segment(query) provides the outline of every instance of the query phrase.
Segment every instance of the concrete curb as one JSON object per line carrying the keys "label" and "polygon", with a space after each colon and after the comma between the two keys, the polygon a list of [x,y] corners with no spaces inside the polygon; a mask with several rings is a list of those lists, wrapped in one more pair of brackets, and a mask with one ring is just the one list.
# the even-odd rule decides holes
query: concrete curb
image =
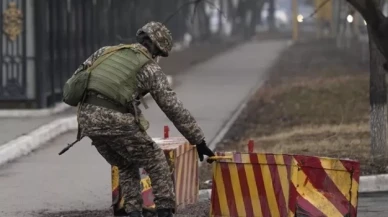
{"label": "concrete curb", "polygon": [[40,117],[54,115],[62,112],[72,107],[64,103],[57,103],[53,108],[37,109],[8,109],[10,110],[2,109],[0,111],[0,117],[3,118],[16,118],[35,117]]}
{"label": "concrete curb", "polygon": [[388,191],[388,174],[380,174],[378,175],[361,176],[360,178],[359,191],[360,193],[364,193],[383,192]]}
{"label": "concrete curb", "polygon": [[76,115],[64,118],[58,119],[42,126],[33,131],[26,135],[21,136],[4,144],[0,146],[0,166],[18,158],[28,154],[32,151],[40,147],[61,134],[77,129],[77,125]]}
{"label": "concrete curb", "polygon": [[[65,111],[66,110],[71,108],[72,107],[64,103],[57,103],[54,108],[36,109],[12,109],[8,110],[4,109],[0,109],[0,118],[17,118],[36,117],[41,117],[53,115],[58,114]],[[169,75],[167,75],[168,82],[169,82],[172,87],[173,85],[173,77]],[[148,99],[152,97],[148,93],[144,98]]]}

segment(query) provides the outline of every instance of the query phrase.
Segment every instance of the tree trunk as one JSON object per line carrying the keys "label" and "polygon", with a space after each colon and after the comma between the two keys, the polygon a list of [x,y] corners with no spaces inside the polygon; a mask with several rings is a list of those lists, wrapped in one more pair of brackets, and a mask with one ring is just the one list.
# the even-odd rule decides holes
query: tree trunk
{"label": "tree trunk", "polygon": [[244,29],[245,22],[244,24],[245,18],[245,1],[243,0],[239,0],[237,6],[235,10],[234,16],[233,29],[233,35],[235,35],[240,34],[244,36],[244,32],[245,28]]}
{"label": "tree trunk", "polygon": [[221,37],[223,33],[223,24],[222,20],[224,17],[223,18],[223,13],[225,13],[224,10],[225,12],[224,7],[224,0],[220,0],[218,1],[219,3],[219,8],[220,10],[218,14],[219,23],[218,24],[218,33]]}
{"label": "tree trunk", "polygon": [[370,108],[371,108],[370,112],[371,150],[371,155],[373,160],[382,160],[386,157],[388,153],[387,140],[387,120],[388,122],[387,102],[386,73],[382,65],[385,63],[385,58],[378,49],[375,43],[372,36],[370,27],[368,26],[369,43],[370,53]]}
{"label": "tree trunk", "polygon": [[250,22],[248,28],[249,33],[249,37],[250,37],[254,36],[256,32],[257,18],[257,17],[260,12],[258,9],[258,4],[259,4],[257,0],[252,0],[248,1],[248,8],[250,9],[251,13],[251,17]]}
{"label": "tree trunk", "polygon": [[258,2],[257,11],[257,23],[261,25],[263,24],[263,21],[261,16],[263,9],[263,8],[265,4],[266,0],[261,0]]}
{"label": "tree trunk", "polygon": [[236,12],[235,7],[233,5],[233,0],[228,0],[227,2],[227,6],[228,10],[227,8],[228,14],[228,20],[233,20],[234,22]]}
{"label": "tree trunk", "polygon": [[275,0],[268,0],[269,5],[268,10],[268,23],[269,29],[270,31],[274,31],[276,29],[275,24]]}
{"label": "tree trunk", "polygon": [[199,22],[200,38],[198,39],[202,42],[205,41],[210,37],[209,18],[205,10],[205,3],[202,3],[198,5],[196,14],[197,13],[198,14]]}

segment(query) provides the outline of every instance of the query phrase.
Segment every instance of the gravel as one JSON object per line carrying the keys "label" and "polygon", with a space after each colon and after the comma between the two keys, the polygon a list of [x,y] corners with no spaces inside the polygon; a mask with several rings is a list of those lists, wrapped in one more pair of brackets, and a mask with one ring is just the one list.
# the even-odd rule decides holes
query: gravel
{"label": "gravel", "polygon": [[[55,212],[43,211],[33,214],[34,217],[114,217],[112,210],[86,210],[82,211],[75,211]],[[192,205],[187,205],[184,209],[178,210],[174,217],[204,217],[209,216],[210,208],[210,202],[209,200],[205,200]],[[155,215],[147,215],[147,214],[143,216],[146,217],[158,217]]]}

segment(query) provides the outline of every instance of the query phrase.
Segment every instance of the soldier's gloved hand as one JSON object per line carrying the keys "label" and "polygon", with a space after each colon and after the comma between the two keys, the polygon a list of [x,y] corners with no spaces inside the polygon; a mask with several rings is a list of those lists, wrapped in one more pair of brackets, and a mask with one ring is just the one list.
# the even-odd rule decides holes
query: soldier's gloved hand
{"label": "soldier's gloved hand", "polygon": [[[200,161],[202,162],[204,158],[204,154],[205,155],[209,157],[215,156],[215,155],[211,149],[210,150],[206,143],[204,139],[201,143],[196,145],[196,147]],[[207,162],[209,163],[211,163],[215,160],[212,160],[208,159]]]}

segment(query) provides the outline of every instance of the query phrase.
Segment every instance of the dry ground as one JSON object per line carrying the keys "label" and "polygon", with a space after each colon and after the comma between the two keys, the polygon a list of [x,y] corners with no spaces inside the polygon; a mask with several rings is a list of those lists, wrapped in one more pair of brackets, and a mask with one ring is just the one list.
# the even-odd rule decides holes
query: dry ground
{"label": "dry ground", "polygon": [[[91,210],[60,212],[49,212],[43,211],[33,214],[34,217],[114,217],[113,212],[112,210],[107,209],[105,210]],[[179,210],[178,210],[174,216],[177,217],[205,217],[209,216],[209,213],[210,201],[203,201],[196,204],[190,205],[189,204],[186,208]],[[144,213],[144,217],[157,217],[155,213]]]}
{"label": "dry ground", "polygon": [[[356,52],[345,52],[337,49],[333,43],[328,41],[311,41],[293,45],[283,53],[269,72],[269,79],[255,94],[222,141],[217,147],[217,151],[247,151],[247,146],[249,139],[254,139],[256,152],[286,153],[355,159],[361,162],[362,175],[381,173],[385,173],[388,164],[374,164],[370,162],[369,109],[369,84],[368,65],[360,63]],[[211,179],[211,166],[201,167],[201,181]],[[203,184],[201,188],[209,187]]]}

